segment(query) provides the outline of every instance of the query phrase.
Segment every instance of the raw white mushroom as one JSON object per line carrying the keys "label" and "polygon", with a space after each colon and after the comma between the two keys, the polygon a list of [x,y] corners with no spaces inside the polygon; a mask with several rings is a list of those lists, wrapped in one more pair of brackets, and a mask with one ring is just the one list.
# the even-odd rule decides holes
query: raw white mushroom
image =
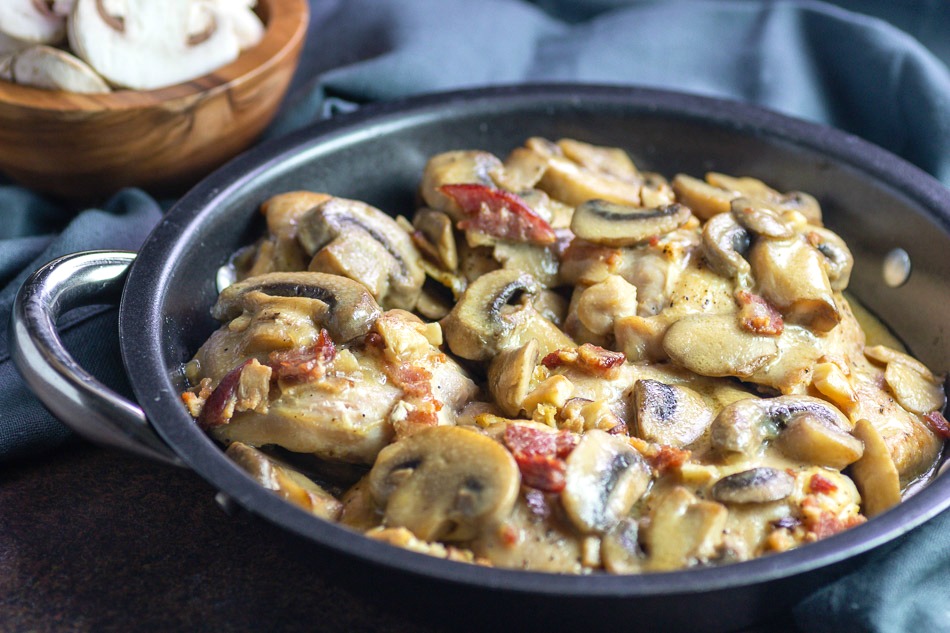
{"label": "raw white mushroom", "polygon": [[194,38],[208,31],[209,27],[213,27],[213,15],[215,10],[225,14],[231,19],[231,26],[238,40],[241,50],[246,50],[256,45],[264,35],[264,25],[253,9],[256,4],[256,0],[195,0],[192,5],[189,21],[189,35]]}
{"label": "raw white mushroom", "polygon": [[0,32],[13,39],[34,44],[55,44],[62,40],[65,33],[66,23],[63,17],[55,14],[47,0],[1,0],[0,5]]}
{"label": "raw white mushroom", "polygon": [[125,0],[126,12],[120,19],[105,12],[102,0],[76,0],[68,25],[69,42],[73,50],[111,83],[134,89],[152,89],[183,82],[208,73],[236,59],[241,51],[229,15],[209,4],[208,9],[213,19],[213,28],[196,43],[190,36],[188,30],[192,0],[167,0],[161,3],[150,0]]}
{"label": "raw white mushroom", "polygon": [[72,55],[59,49],[43,45],[36,45],[18,52],[6,55],[0,63],[0,78],[22,85],[53,90],[62,90],[77,93],[102,93],[111,91],[108,84],[93,70],[86,64]]}

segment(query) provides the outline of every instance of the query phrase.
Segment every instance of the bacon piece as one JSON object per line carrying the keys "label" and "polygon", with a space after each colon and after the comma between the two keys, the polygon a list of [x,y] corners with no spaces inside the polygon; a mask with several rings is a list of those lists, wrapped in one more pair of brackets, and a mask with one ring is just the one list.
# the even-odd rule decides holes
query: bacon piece
{"label": "bacon piece", "polygon": [[556,493],[562,491],[565,485],[566,464],[564,460],[576,446],[577,437],[568,431],[549,432],[525,424],[511,424],[505,429],[504,442],[511,452],[521,472],[523,484],[541,491]]}
{"label": "bacon piece", "polygon": [[308,382],[318,380],[325,376],[327,367],[336,356],[336,348],[327,330],[321,329],[317,341],[309,347],[273,352],[268,356],[268,362],[278,379],[293,382]]}
{"label": "bacon piece", "polygon": [[544,245],[555,243],[557,237],[551,226],[518,196],[509,192],[474,183],[442,185],[438,190],[456,201],[469,218],[458,223],[461,230],[469,229],[506,240]]}
{"label": "bacon piece", "polygon": [[200,427],[205,430],[224,425],[228,423],[233,415],[235,405],[237,401],[237,391],[242,370],[254,360],[252,359],[243,362],[225,375],[208,397],[197,420]]}
{"label": "bacon piece", "polygon": [[950,439],[950,424],[940,411],[935,410],[923,416],[925,420],[933,431],[938,435],[946,439]]}
{"label": "bacon piece", "polygon": [[515,460],[521,472],[523,484],[532,488],[546,492],[557,493],[564,489],[566,482],[566,465],[565,461],[554,456],[531,453],[523,453],[519,452],[514,454]]}
{"label": "bacon piece", "polygon": [[811,476],[808,486],[811,492],[818,494],[825,494],[834,492],[838,489],[837,485],[828,479],[817,473],[816,473]]}
{"label": "bacon piece", "polygon": [[778,335],[782,333],[784,328],[784,322],[780,312],[763,297],[746,291],[737,291],[736,296],[739,307],[739,323],[742,328],[752,333],[771,335]]}
{"label": "bacon piece", "polygon": [[575,349],[562,349],[549,353],[541,361],[544,366],[551,369],[564,365],[573,366],[589,374],[604,377],[609,377],[613,370],[623,364],[626,359],[624,353],[611,351],[596,345],[586,343]]}

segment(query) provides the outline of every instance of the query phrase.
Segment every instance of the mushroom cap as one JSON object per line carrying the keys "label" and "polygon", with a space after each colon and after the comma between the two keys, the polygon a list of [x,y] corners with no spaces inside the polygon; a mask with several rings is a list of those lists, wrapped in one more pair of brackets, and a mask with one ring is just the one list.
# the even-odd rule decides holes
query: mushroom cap
{"label": "mushroom cap", "polygon": [[507,517],[515,504],[520,486],[520,474],[514,458],[501,444],[474,430],[453,426],[438,426],[421,430],[382,449],[369,475],[370,492],[384,512],[384,525],[406,527],[422,540],[464,541],[477,537],[483,528]]}
{"label": "mushroom cap", "polygon": [[45,3],[34,0],[3,0],[0,4],[0,32],[11,38],[25,42],[40,44],[55,44],[62,40],[65,33],[66,23],[63,17],[54,13]]}
{"label": "mushroom cap", "polygon": [[603,246],[630,246],[646,241],[652,237],[661,236],[682,226],[693,215],[688,207],[676,203],[652,209],[619,204],[599,199],[592,199],[580,204],[575,210],[571,223],[571,229],[577,237]]}
{"label": "mushroom cap", "polygon": [[60,49],[42,45],[35,45],[13,54],[9,61],[9,65],[4,75],[8,74],[10,80],[21,85],[53,90],[61,90],[77,93],[105,93],[111,90],[107,83],[88,65],[76,57]]}

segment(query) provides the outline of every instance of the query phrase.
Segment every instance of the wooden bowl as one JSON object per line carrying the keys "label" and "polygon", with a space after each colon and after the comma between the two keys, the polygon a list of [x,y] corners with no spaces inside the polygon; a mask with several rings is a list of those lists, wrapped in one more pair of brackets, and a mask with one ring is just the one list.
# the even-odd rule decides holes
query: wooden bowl
{"label": "wooden bowl", "polygon": [[27,187],[62,198],[89,199],[109,194],[125,186],[138,186],[155,193],[178,193],[250,145],[274,117],[296,68],[308,25],[309,7],[307,0],[258,0],[257,11],[267,27],[261,41],[233,62],[208,75],[178,85],[150,91],[123,90],[104,94],[82,94],[37,89],[0,81],[0,171]]}

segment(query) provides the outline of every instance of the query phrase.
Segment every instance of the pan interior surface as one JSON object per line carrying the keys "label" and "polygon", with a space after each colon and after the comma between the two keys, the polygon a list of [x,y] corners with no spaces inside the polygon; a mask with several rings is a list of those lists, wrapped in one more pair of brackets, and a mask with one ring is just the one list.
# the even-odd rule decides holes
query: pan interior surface
{"label": "pan interior surface", "polygon": [[[919,359],[938,370],[947,369],[950,350],[945,314],[950,313],[950,297],[945,280],[950,278],[950,195],[934,180],[901,161],[850,136],[746,106],[677,94],[636,89],[587,86],[531,86],[438,95],[369,108],[264,145],[227,165],[186,195],[170,212],[148,240],[131,271],[121,310],[120,333],[126,364],[135,393],[157,431],[193,469],[242,505],[299,535],[370,563],[446,583],[526,596],[562,596],[599,600],[708,594],[754,585],[761,587],[832,565],[891,539],[950,505],[950,478],[944,476],[897,508],[856,529],[795,551],[724,567],[632,577],[570,577],[483,568],[438,560],[399,550],[315,519],[265,491],[231,463],[197,427],[181,405],[178,393],[185,387],[181,366],[217,326],[208,312],[216,297],[215,274],[235,250],[254,241],[264,228],[258,206],[271,195],[302,188],[363,200],[393,215],[410,215],[417,203],[417,186],[428,156],[451,149],[483,149],[502,156],[531,136],[575,139],[625,148],[639,168],[671,176],[681,171],[698,177],[708,171],[756,177],[780,190],[803,190],[818,197],[827,222],[852,248],[856,261],[851,291],[897,333]],[[886,255],[898,246],[909,253],[913,268],[908,282],[896,288],[884,284],[881,270]],[[749,611],[736,615],[736,622],[765,606],[750,594]]]}

